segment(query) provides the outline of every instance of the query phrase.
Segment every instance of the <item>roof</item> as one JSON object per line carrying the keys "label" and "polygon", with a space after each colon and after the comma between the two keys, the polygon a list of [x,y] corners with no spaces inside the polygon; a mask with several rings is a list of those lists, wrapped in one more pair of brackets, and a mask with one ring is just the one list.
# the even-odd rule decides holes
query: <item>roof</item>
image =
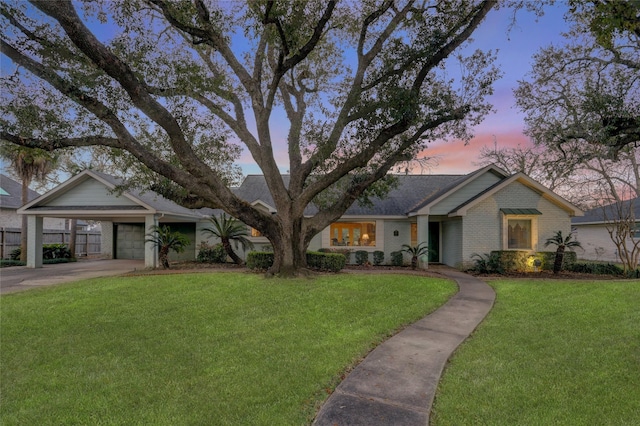
{"label": "roof", "polygon": [[572,219],[572,224],[600,224],[605,222],[605,219],[611,220],[612,219],[620,219],[620,207],[624,213],[631,207],[635,213],[636,221],[640,221],[640,197],[624,201],[623,201],[619,207],[617,203],[614,203],[604,206],[599,207],[586,211],[582,217],[577,217]]}
{"label": "roof", "polygon": [[[56,212],[56,214],[66,214],[67,216],[87,214],[89,216],[94,216],[104,212],[111,211],[128,212],[134,214],[146,214],[150,212],[175,217],[181,217],[185,219],[198,220],[203,216],[193,210],[188,209],[173,202],[152,191],[128,190],[123,190],[121,194],[117,192],[117,188],[124,183],[122,179],[103,173],[92,170],[86,170],[68,180],[52,190],[28,203],[20,209],[18,213],[35,214],[47,212]],[[58,206],[48,205],[48,203],[89,179],[94,179],[123,198],[123,204],[116,206],[91,205],[87,206]]]}
{"label": "roof", "polygon": [[[22,184],[1,173],[0,176],[0,207],[10,209],[16,209],[22,206]],[[28,201],[31,201],[39,196],[40,194],[34,190],[28,189]]]}

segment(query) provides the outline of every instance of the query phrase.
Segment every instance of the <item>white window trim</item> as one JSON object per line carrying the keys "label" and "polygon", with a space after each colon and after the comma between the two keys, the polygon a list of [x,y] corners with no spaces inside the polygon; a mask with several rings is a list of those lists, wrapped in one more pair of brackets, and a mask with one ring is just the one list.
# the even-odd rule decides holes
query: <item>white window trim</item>
{"label": "white window trim", "polygon": [[[529,251],[533,252],[537,251],[538,247],[538,221],[539,215],[509,215],[503,214],[502,245],[502,250],[509,251]],[[531,220],[531,248],[508,248],[508,220]]]}

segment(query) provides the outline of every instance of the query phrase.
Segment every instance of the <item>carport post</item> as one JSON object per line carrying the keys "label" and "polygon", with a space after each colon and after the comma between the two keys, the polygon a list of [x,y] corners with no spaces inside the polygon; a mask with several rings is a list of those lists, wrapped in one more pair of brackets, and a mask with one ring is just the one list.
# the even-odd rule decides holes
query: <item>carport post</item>
{"label": "carport post", "polygon": [[43,264],[42,242],[43,238],[43,218],[35,215],[28,215],[27,224],[28,224],[27,235],[27,268],[41,268]]}
{"label": "carport post", "polygon": [[[158,250],[156,245],[150,242],[145,242],[145,268],[156,268],[157,264]],[[156,215],[145,215],[145,241],[146,239],[146,234],[150,232],[154,225],[158,226],[158,221]]]}
{"label": "carport post", "polygon": [[[429,215],[418,215],[417,218],[417,235],[418,241],[417,239],[418,244],[425,242],[428,244],[429,240]],[[420,267],[424,269],[428,269],[428,261],[424,261],[420,258],[419,261]],[[428,253],[426,257],[428,260]]]}

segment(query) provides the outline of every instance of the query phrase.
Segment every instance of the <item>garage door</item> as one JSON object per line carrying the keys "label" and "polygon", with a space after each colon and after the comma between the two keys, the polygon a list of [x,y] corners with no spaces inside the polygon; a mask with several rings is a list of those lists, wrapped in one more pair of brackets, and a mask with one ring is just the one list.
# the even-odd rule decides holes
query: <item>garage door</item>
{"label": "garage door", "polygon": [[121,259],[145,259],[145,246],[144,224],[118,224],[116,227],[116,258]]}

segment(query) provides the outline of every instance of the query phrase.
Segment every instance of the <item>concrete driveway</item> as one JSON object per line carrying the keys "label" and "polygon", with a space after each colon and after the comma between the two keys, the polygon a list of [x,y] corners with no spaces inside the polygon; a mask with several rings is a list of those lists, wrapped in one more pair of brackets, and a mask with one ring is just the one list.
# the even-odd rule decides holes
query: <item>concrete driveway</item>
{"label": "concrete driveway", "polygon": [[116,259],[118,260],[81,260],[77,262],[60,264],[45,265],[41,268],[14,267],[0,268],[0,294],[4,294],[27,290],[34,288],[98,277],[119,275],[144,269],[144,260],[136,260]]}

